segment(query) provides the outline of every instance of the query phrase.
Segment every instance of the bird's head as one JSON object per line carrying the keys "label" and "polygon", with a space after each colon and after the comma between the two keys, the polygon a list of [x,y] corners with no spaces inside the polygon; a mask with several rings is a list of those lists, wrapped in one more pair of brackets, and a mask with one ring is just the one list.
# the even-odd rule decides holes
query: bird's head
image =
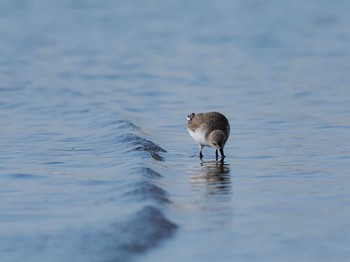
{"label": "bird's head", "polygon": [[227,138],[225,134],[220,130],[215,130],[211,132],[209,136],[209,144],[217,149],[223,149],[227,140]]}

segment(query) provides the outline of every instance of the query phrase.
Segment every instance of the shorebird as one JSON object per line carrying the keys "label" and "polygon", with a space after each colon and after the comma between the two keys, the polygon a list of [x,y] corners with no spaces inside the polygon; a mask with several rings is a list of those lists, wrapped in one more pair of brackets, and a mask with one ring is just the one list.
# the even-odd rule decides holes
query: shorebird
{"label": "shorebird", "polygon": [[230,131],[230,126],[228,121],[226,117],[222,114],[218,112],[208,112],[206,113],[199,113],[197,114],[193,113],[187,116],[187,129],[190,134],[195,141],[199,144],[200,150],[199,156],[202,160],[203,156],[202,151],[204,146],[208,146],[216,148],[216,160],[218,157],[218,151],[220,151],[222,159],[225,157],[223,149],[229,137]]}

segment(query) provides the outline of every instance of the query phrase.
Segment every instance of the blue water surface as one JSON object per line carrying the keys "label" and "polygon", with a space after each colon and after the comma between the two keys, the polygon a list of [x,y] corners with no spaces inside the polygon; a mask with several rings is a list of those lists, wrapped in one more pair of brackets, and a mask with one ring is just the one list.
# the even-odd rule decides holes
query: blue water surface
{"label": "blue water surface", "polygon": [[[350,104],[349,1],[343,1],[167,1],[78,1],[11,0],[0,4],[0,261],[321,261],[348,261],[350,238]],[[198,157],[198,147],[186,131],[186,114],[213,111],[224,112],[231,124],[231,136],[225,148],[225,162],[216,162],[214,149],[205,148],[203,162]]]}

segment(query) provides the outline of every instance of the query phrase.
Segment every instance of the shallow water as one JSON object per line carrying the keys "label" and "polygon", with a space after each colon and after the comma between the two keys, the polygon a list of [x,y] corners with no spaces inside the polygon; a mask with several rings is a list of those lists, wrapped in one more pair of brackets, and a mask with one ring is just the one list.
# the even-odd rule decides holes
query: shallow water
{"label": "shallow water", "polygon": [[[235,1],[205,2],[171,1],[59,1],[55,2],[35,1],[7,1],[0,9],[0,125],[0,261],[99,261],[157,260],[176,261],[347,261],[350,254],[350,192],[350,159],[349,32],[349,2],[309,1]],[[186,131],[186,114],[212,110],[223,112],[231,122],[231,137],[225,149],[227,157],[223,163],[215,162],[213,149],[205,148],[203,162],[198,159],[198,147]]]}

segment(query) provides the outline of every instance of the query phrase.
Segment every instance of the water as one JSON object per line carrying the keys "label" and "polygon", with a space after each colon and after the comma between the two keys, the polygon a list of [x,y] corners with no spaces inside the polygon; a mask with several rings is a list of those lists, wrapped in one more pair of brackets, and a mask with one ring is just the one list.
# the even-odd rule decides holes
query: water
{"label": "water", "polygon": [[[0,131],[0,261],[156,261],[347,261],[349,256],[350,230],[350,164],[349,29],[349,3],[345,1],[216,1],[69,1],[8,1],[0,7]],[[214,150],[204,148],[204,162],[198,159],[198,148],[185,129],[186,114],[215,110],[225,113],[231,124],[231,137],[225,149],[227,157],[224,163],[214,162]]]}

